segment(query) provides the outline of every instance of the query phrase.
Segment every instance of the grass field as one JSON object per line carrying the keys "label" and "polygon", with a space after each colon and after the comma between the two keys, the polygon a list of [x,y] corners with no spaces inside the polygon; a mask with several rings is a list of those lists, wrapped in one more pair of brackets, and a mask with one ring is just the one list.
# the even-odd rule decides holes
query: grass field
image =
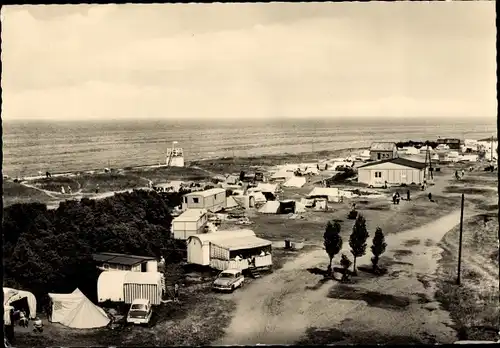
{"label": "grass field", "polygon": [[151,168],[133,169],[125,172],[126,173],[148,179],[152,181],[156,184],[161,183],[165,183],[169,181],[175,180],[194,181],[200,181],[210,179],[211,175],[204,170],[196,168],[188,167],[180,168],[182,167],[158,167],[156,168]]}
{"label": "grass field", "polygon": [[74,194],[79,190],[83,193],[93,193],[99,187],[99,193],[117,191],[148,186],[148,181],[136,175],[125,173],[97,173],[95,174],[84,174],[68,177],[57,177],[45,178],[33,180],[33,181],[29,183],[42,189],[54,192],[61,192],[61,186],[64,186],[66,194],[68,192],[67,187],[70,186]]}
{"label": "grass field", "polygon": [[246,171],[255,170],[256,167],[268,167],[290,163],[313,162],[330,157],[343,157],[362,149],[347,149],[326,151],[314,152],[310,152],[295,154],[271,155],[267,155],[255,157],[231,157],[218,159],[194,161],[190,164],[217,173],[237,173],[241,171]]}
{"label": "grass field", "polygon": [[498,214],[477,215],[464,223],[463,238],[462,286],[454,284],[457,277],[457,245],[459,229],[456,228],[447,233],[442,242],[443,252],[439,270],[440,276],[437,295],[441,302],[450,313],[455,322],[461,339],[478,340],[493,340],[500,326],[500,314],[498,276],[499,263],[498,256]]}
{"label": "grass field", "polygon": [[48,203],[54,200],[54,199],[43,192],[33,188],[27,187],[21,184],[10,181],[3,181],[3,201],[4,207],[12,205],[18,203],[30,203],[35,202]]}

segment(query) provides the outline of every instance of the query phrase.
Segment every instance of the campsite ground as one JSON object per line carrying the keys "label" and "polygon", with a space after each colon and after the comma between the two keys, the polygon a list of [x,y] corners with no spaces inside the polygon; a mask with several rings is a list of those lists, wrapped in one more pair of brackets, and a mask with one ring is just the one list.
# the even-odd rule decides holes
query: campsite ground
{"label": "campsite ground", "polygon": [[[466,223],[464,250],[464,285],[459,288],[449,282],[454,279],[457,225],[459,221],[460,193],[466,192],[466,219],[478,219],[477,214],[497,211],[497,173],[487,173],[478,169],[457,182],[453,175],[456,167],[442,167],[433,184],[426,192],[413,189],[410,200],[393,206],[390,196],[394,189],[380,190],[382,197],[365,196],[331,205],[332,210],[325,212],[307,211],[298,219],[291,219],[286,215],[264,215],[251,210],[248,214],[253,225],[236,227],[253,229],[257,235],[275,241],[287,239],[305,241],[306,247],[302,250],[294,252],[277,249],[273,252],[275,267],[274,272],[259,279],[248,280],[244,287],[231,294],[214,294],[209,289],[210,277],[202,284],[187,285],[181,289],[181,304],[167,303],[159,310],[154,328],[128,327],[120,332],[106,329],[78,331],[49,324],[43,334],[26,333],[18,334],[16,346],[61,345],[176,345],[285,343],[449,343],[457,339],[456,331],[464,327],[473,338],[487,339],[485,326],[498,326],[498,309],[494,301],[499,295],[491,280],[498,279],[498,258],[494,261],[492,243],[497,241],[491,231],[498,231],[498,220],[493,219],[482,227],[476,222]],[[354,222],[346,217],[354,200],[358,211],[366,217],[371,240],[375,227],[380,226],[386,235],[388,250],[380,261],[386,272],[381,277],[369,273],[370,253],[358,260],[359,273],[348,285],[323,277],[328,259],[322,247],[322,237],[327,220],[337,219],[341,222],[344,253],[350,257],[348,238]],[[312,183],[300,189],[285,189],[284,198],[298,197],[310,191]],[[182,270],[177,269],[167,276],[171,279],[182,276]],[[426,197],[432,191],[434,203]],[[482,332],[471,326],[483,326]],[[338,267],[339,255],[333,262]]]}

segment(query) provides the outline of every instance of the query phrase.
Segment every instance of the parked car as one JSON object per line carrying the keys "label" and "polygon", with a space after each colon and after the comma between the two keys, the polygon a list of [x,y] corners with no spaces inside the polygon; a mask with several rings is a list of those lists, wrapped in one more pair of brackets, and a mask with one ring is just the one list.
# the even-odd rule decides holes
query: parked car
{"label": "parked car", "polygon": [[213,289],[223,291],[233,291],[237,288],[241,287],[244,281],[244,277],[241,270],[235,269],[227,269],[229,270],[222,271],[215,280],[213,284]]}
{"label": "parked car", "polygon": [[150,301],[146,299],[135,299],[132,303],[126,319],[127,323],[142,325],[150,325],[151,318],[153,313]]}

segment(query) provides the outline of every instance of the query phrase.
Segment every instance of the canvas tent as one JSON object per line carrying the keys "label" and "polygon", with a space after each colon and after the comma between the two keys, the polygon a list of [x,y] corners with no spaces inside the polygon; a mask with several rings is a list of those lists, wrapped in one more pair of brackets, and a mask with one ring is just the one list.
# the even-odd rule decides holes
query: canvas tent
{"label": "canvas tent", "polygon": [[36,297],[31,292],[9,288],[3,287],[4,301],[4,305],[9,305],[16,301],[26,298],[28,304],[29,310],[29,317],[33,320],[36,316],[36,310],[37,304]]}
{"label": "canvas tent", "polygon": [[293,176],[284,183],[283,186],[288,187],[293,187],[300,188],[306,184],[306,178],[304,177]]}
{"label": "canvas tent", "polygon": [[277,214],[280,208],[280,202],[276,201],[268,201],[266,204],[259,209],[259,213],[268,214]]}
{"label": "canvas tent", "polygon": [[103,309],[93,304],[78,288],[73,293],[67,294],[60,294],[50,293],[48,294],[52,302],[52,313],[50,321],[54,323],[59,323],[72,328],[85,329],[103,327],[107,325],[110,321]]}
{"label": "canvas tent", "polygon": [[339,192],[338,188],[330,188],[316,187],[308,194],[307,198],[311,199],[312,198],[327,198],[328,202],[340,202],[341,200],[341,196]]}
{"label": "canvas tent", "polygon": [[239,207],[239,205],[235,200],[232,195],[226,198],[226,209],[232,209],[238,207]]}
{"label": "canvas tent", "polygon": [[277,190],[277,185],[275,184],[263,183],[259,183],[256,188],[256,190],[261,192],[263,193],[267,192],[272,193],[274,194]]}
{"label": "canvas tent", "polygon": [[265,214],[282,214],[297,213],[301,213],[305,211],[305,205],[299,202],[291,200],[280,201],[268,201],[264,206],[259,209],[259,212]]}

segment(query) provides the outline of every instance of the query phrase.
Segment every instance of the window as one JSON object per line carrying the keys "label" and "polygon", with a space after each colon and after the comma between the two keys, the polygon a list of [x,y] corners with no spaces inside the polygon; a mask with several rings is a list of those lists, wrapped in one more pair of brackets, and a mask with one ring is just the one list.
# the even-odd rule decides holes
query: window
{"label": "window", "polygon": [[382,176],[382,172],[374,172],[375,176],[375,178],[381,178]]}
{"label": "window", "polygon": [[188,203],[188,197],[184,197],[184,202],[187,203]]}
{"label": "window", "polygon": [[199,203],[199,198],[195,197],[193,199],[193,203]]}
{"label": "window", "polygon": [[377,153],[377,159],[380,160],[381,158],[381,153]]}

